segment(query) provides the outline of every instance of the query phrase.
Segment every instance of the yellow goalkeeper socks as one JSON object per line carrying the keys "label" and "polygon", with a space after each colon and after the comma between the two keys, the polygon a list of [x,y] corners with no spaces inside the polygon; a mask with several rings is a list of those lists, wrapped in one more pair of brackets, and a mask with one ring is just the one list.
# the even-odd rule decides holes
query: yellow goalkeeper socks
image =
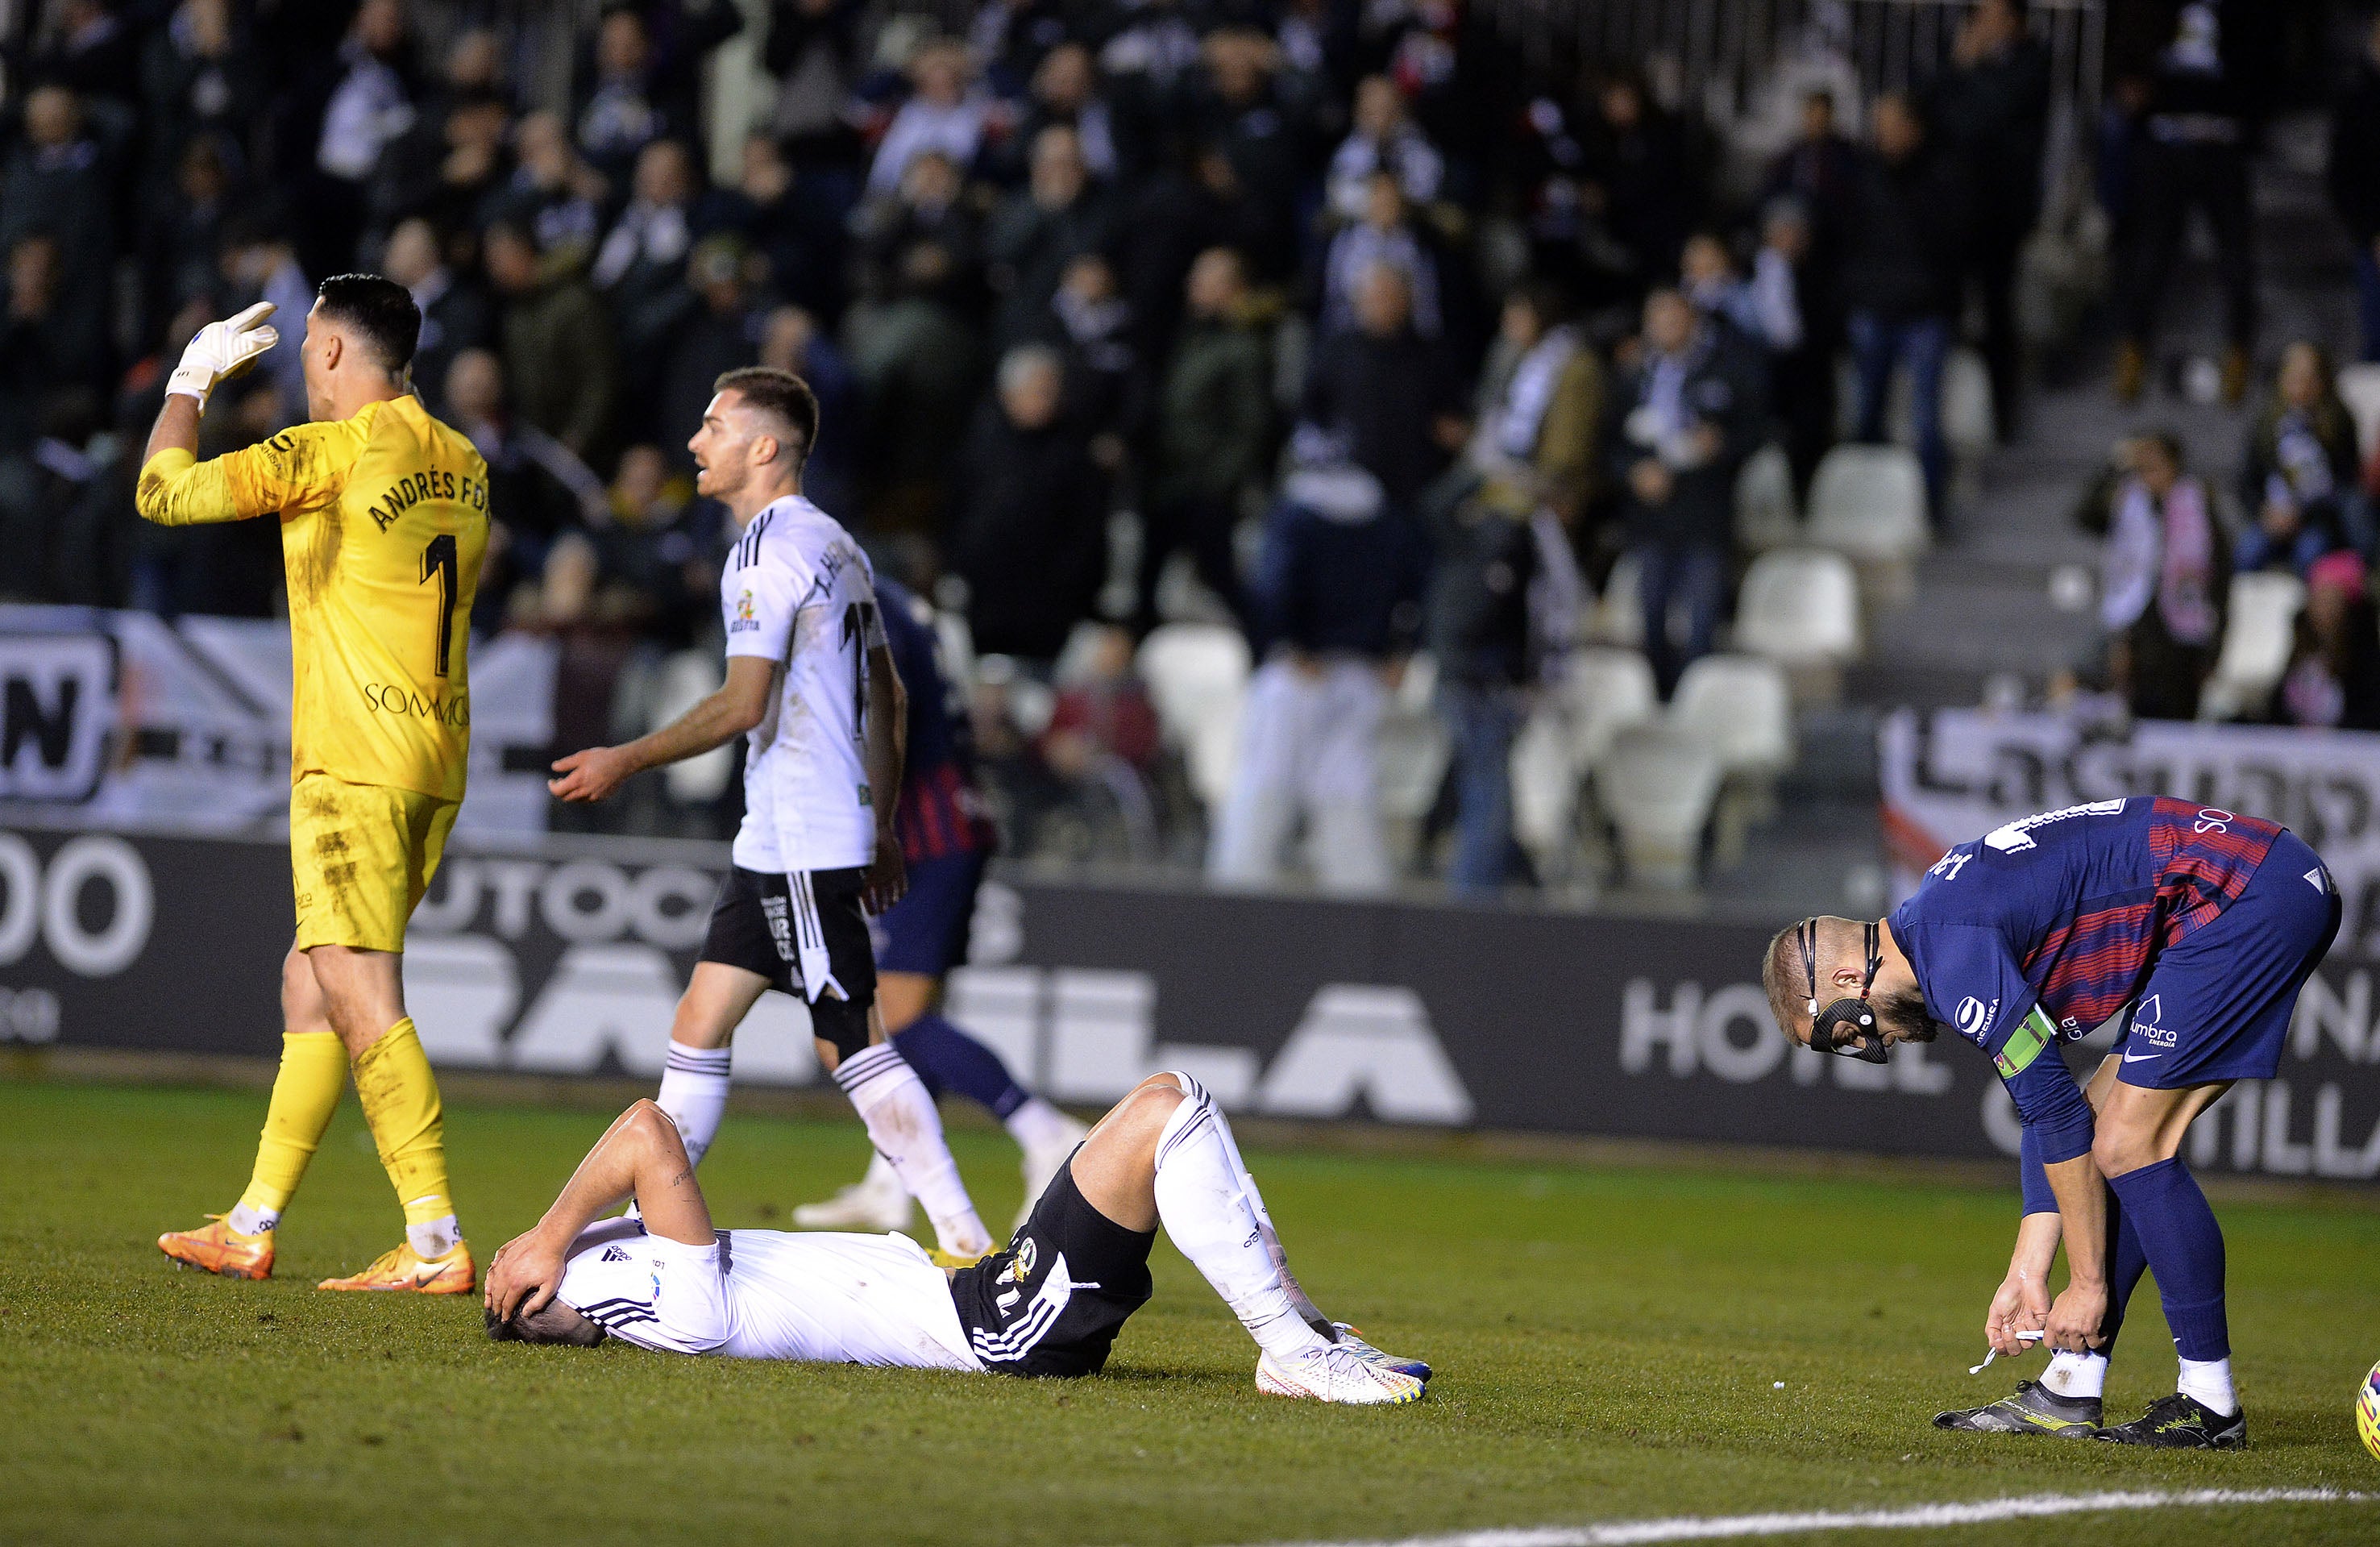
{"label": "yellow goalkeeper socks", "polygon": [[346,1081],[348,1061],[344,1048],[334,1032],[284,1033],[284,1045],[252,1175],[232,1216],[232,1228],[249,1236],[273,1230],[299,1183],[334,1114]]}
{"label": "yellow goalkeeper socks", "polygon": [[395,1188],[407,1222],[408,1238],[422,1258],[443,1256],[456,1237],[443,1140],[443,1115],[438,1088],[410,1017],[398,1022],[354,1060],[353,1068],[358,1095],[381,1160]]}

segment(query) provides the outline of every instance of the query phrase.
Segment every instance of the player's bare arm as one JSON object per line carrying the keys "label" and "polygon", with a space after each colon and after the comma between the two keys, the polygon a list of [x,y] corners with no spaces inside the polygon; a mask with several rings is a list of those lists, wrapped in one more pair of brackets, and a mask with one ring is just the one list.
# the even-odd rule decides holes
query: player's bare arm
{"label": "player's bare arm", "polygon": [[549,781],[549,791],[564,800],[588,802],[603,800],[632,774],[687,759],[713,749],[753,729],[765,717],[771,684],[772,664],[759,657],[731,656],[722,686],[672,723],[629,744],[587,749],[558,760],[551,766],[560,777]]}
{"label": "player's bare arm", "polygon": [[586,1227],[632,1197],[637,1200],[648,1233],[692,1245],[707,1245],[714,1238],[710,1214],[674,1122],[651,1101],[639,1101],[627,1108],[589,1151],[538,1224],[498,1249],[486,1277],[485,1308],[501,1321],[541,1310],[559,1287],[569,1246]]}
{"label": "player's bare arm", "polygon": [[878,645],[869,652],[870,712],[868,720],[868,769],[877,828],[874,857],[866,879],[863,901],[870,914],[881,915],[900,900],[907,887],[902,846],[896,830],[897,797],[905,771],[907,707],[906,693],[888,646]]}

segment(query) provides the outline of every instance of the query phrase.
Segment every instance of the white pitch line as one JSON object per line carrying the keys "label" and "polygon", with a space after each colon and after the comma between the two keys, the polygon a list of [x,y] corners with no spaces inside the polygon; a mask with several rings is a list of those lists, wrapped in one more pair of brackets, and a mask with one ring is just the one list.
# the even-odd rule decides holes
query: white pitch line
{"label": "white pitch line", "polygon": [[2321,1489],[2206,1490],[2177,1492],[2108,1492],[2073,1495],[2046,1494],[1855,1511],[1782,1513],[1708,1517],[1677,1517],[1564,1527],[1497,1529],[1378,1541],[1295,1544],[1299,1547],[1634,1547],[1638,1544],[1785,1535],[1844,1529],[1928,1529],[2075,1514],[2171,1508],[2202,1508],[2284,1504],[2380,1504],[2380,1493]]}

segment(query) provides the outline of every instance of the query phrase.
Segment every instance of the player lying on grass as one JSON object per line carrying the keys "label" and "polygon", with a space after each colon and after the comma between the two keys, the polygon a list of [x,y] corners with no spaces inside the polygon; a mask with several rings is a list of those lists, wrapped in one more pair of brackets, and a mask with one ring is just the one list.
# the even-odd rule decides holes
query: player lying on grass
{"label": "player lying on grass", "polygon": [[[2317,855],[2278,824],[2169,798],[2145,797],[2072,807],[2014,822],[1942,856],[1907,903],[1878,923],[1815,918],[1779,933],[1767,951],[1763,978],[1777,1022],[1796,1042],[1882,1064],[1894,1042],[1930,1041],[1944,1023],[1991,1056],[2022,1121],[2025,1220],[2010,1277],[2049,1266],[2047,1214],[2057,1217],[2070,1282],[2042,1316],[2046,1340],[2058,1355],[2048,1388],[2027,1382],[2009,1401],[1946,1419],[1952,1427],[2079,1434],[2163,1448],[2229,1448],[2245,1443],[2245,1421],[2232,1383],[2220,1226],[2179,1151],[2189,1125],[2239,1079],[2273,1078],[2297,996],[2339,929],[2341,900]],[[2180,1358],[2178,1389],[2131,1423],[2098,1428],[2110,1340],[2144,1271],[2154,1271]],[[2056,1050],[2129,1009],[2126,1034],[2095,1112]],[[1996,1346],[2013,1350],[2021,1325],[1996,1305]]]}
{"label": "player lying on grass", "polygon": [[[505,1245],[490,1263],[484,1297],[492,1337],[590,1346],[609,1334],[647,1348],[685,1353],[1069,1378],[1099,1371],[1123,1322],[1150,1295],[1148,1260],[1159,1224],[1230,1306],[1259,1346],[1256,1385],[1269,1394],[1364,1405],[1405,1403],[1423,1395],[1428,1366],[1388,1357],[1322,1315],[1297,1284],[1222,1113],[1191,1076],[1167,1072],[1148,1078],[1105,1115],[1044,1193],[1007,1248],[965,1269],[941,1270],[906,1236],[715,1229],[676,1126],[654,1102],[635,1102],[599,1140],[537,1226]],[[601,1218],[633,1196],[642,1219]]]}

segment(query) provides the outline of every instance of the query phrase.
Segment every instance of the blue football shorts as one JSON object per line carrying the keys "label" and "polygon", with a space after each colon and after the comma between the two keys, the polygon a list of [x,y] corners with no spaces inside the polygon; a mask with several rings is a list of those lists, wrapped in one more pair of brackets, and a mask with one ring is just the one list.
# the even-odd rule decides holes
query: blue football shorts
{"label": "blue football shorts", "polygon": [[989,855],[978,851],[949,854],[910,863],[907,871],[907,889],[902,900],[881,916],[868,920],[878,970],[940,978],[965,960],[978,889],[987,866]]}
{"label": "blue football shorts", "polygon": [[2343,903],[2337,887],[2316,854],[2294,834],[2283,832],[2229,908],[2159,956],[2131,1013],[2119,1078],[2138,1088],[2159,1090],[2276,1076],[2301,988],[2327,952],[2340,927]]}

